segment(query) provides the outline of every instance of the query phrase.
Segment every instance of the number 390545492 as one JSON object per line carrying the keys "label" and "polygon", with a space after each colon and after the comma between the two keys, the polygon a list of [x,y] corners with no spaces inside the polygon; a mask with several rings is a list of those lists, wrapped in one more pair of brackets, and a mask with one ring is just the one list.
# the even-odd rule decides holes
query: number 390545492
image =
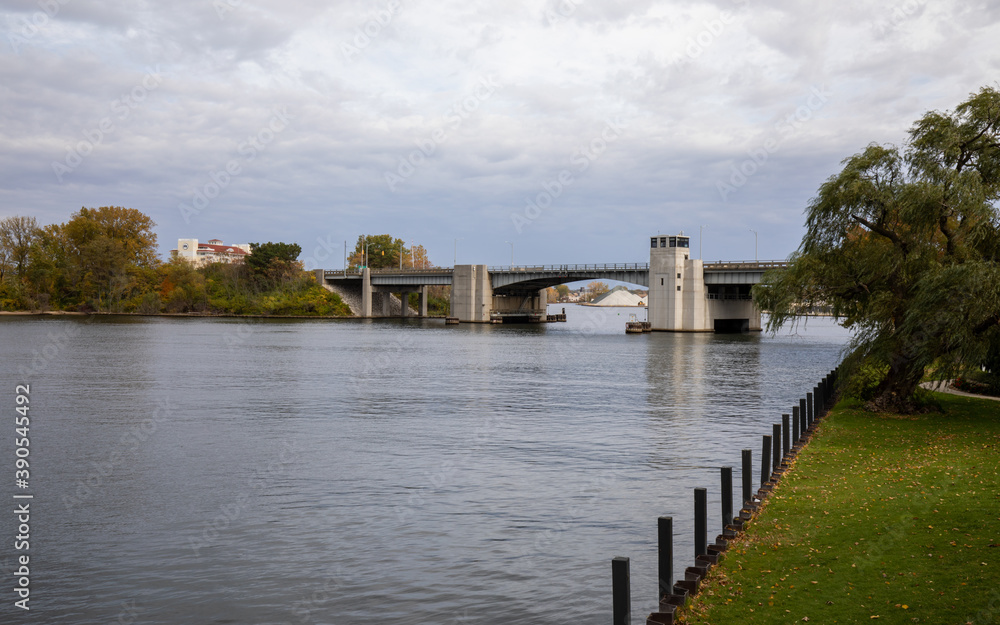
{"label": "number 390545492", "polygon": [[15,411],[20,415],[15,418],[15,431],[19,438],[15,438],[16,450],[16,480],[27,480],[29,476],[28,467],[29,443],[29,416],[28,418],[30,385],[19,385],[15,387],[16,399],[16,406]]}

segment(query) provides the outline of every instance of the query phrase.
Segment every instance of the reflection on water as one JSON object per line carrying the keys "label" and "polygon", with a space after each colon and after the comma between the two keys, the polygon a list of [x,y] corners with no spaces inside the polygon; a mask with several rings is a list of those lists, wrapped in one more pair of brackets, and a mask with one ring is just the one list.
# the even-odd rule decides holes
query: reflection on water
{"label": "reflection on water", "polygon": [[[635,618],[655,609],[655,527],[657,515],[675,516],[678,571],[692,560],[691,488],[708,486],[714,528],[718,519],[718,467],[734,464],[739,485],[739,449],[752,447],[757,458],[760,436],[837,361],[847,335],[820,319],[799,336],[671,334],[624,335],[624,323],[635,309],[567,307],[569,322],[533,326],[445,325],[439,320],[299,321],[147,318],[0,319],[0,377],[11,391],[19,381],[32,384],[32,607],[39,620],[52,623],[114,622],[126,602],[134,602],[138,622],[339,623],[475,623],[606,622],[610,619],[610,558],[631,556]],[[44,366],[21,381],[18,366],[50,345]]]}

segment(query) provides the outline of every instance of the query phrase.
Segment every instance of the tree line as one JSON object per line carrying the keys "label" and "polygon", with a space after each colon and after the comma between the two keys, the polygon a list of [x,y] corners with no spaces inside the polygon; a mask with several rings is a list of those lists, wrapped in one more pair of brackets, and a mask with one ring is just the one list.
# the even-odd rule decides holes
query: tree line
{"label": "tree line", "polygon": [[295,243],[254,243],[243,264],[213,263],[199,268],[179,257],[163,263],[156,254],[157,237],[152,219],[136,209],[113,206],[79,209],[65,223],[40,226],[34,217],[16,216],[0,219],[0,311],[36,311],[53,310],[150,314],[177,313],[323,315],[350,316],[349,308],[338,296],[321,287],[297,259],[302,249]]}

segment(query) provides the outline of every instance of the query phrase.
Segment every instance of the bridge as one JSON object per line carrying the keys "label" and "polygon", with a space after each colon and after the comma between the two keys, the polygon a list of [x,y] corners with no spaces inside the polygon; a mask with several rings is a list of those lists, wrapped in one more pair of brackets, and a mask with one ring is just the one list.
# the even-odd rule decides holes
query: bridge
{"label": "bridge", "polygon": [[[588,264],[538,266],[513,266],[459,265],[452,268],[359,270],[347,271],[316,270],[317,279],[323,283],[361,290],[363,317],[372,317],[373,294],[378,293],[398,293],[404,302],[412,292],[419,293],[419,316],[427,316],[427,287],[433,285],[451,285],[451,314],[463,322],[536,322],[546,320],[546,288],[569,282],[585,280],[615,280],[649,288],[648,314],[653,330],[674,331],[738,331],[761,330],[760,313],[752,301],[750,290],[768,269],[787,267],[784,261],[731,261],[707,262],[689,258],[689,238],[684,235],[651,237],[650,263]],[[381,315],[389,316],[389,298],[383,295]],[[408,308],[403,306],[401,315],[408,316]]]}

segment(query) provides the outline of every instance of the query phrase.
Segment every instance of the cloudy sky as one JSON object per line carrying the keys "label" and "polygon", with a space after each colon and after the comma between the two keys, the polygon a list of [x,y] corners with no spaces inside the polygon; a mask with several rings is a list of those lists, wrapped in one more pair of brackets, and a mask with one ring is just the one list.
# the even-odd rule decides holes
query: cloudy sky
{"label": "cloudy sky", "polygon": [[0,23],[6,34],[0,53],[0,215],[33,215],[43,223],[62,222],[82,206],[123,205],[152,215],[164,256],[180,237],[237,241],[298,241],[309,267],[341,268],[344,243],[364,234],[388,233],[425,246],[435,264],[451,265],[457,238],[459,263],[509,264],[512,244],[516,263],[645,262],[650,234],[685,231],[696,251],[702,230],[705,259],[753,259],[756,229],[761,259],[785,258],[801,239],[804,208],[821,182],[837,171],[839,162],[871,142],[900,143],[912,122],[929,109],[951,109],[970,93],[1000,80],[1000,3],[933,0],[813,2],[592,0],[435,1],[427,0],[175,0],[163,3],[121,0],[0,0]]}

